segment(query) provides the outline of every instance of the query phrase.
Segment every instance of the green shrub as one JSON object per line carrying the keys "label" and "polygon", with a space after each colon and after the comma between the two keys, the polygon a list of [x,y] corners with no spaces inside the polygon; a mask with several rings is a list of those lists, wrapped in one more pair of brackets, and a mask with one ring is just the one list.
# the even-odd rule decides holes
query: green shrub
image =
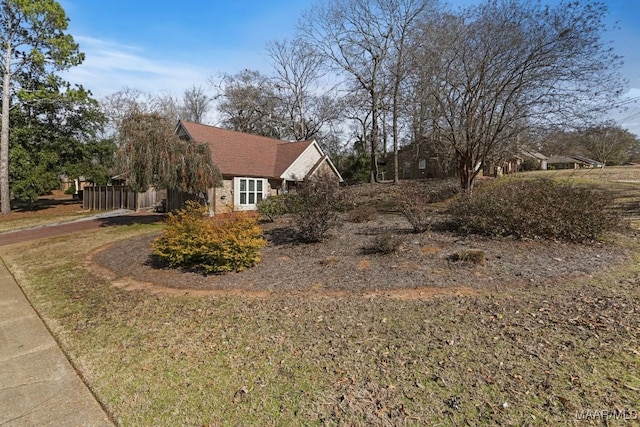
{"label": "green shrub", "polygon": [[351,222],[358,223],[362,223],[375,220],[378,216],[378,213],[375,207],[368,205],[363,205],[352,209],[347,212],[347,219]]}
{"label": "green shrub", "polygon": [[271,222],[272,222],[278,217],[283,215],[288,214],[287,201],[288,194],[281,194],[279,195],[271,196],[264,199],[257,203],[257,209],[261,216]]}
{"label": "green shrub", "polygon": [[153,242],[153,253],[156,257],[174,267],[200,268],[207,273],[215,273],[233,271],[240,271],[253,266],[260,260],[260,250],[267,244],[262,235],[262,231],[255,218],[245,213],[239,213],[224,217],[204,217],[207,208],[193,201],[188,201],[184,209],[178,210],[176,214],[170,214],[161,236]]}
{"label": "green shrub", "polygon": [[603,233],[616,227],[619,223],[619,216],[610,207],[613,200],[608,194],[544,179],[534,180],[512,180],[500,181],[478,188],[471,194],[466,194],[450,205],[448,211],[453,229],[459,232],[479,234],[489,236],[512,236],[519,239],[534,238],[579,242],[597,239]]}
{"label": "green shrub", "polygon": [[324,240],[327,236],[330,229],[338,225],[339,221],[338,211],[344,208],[343,195],[335,178],[332,174],[320,174],[309,180],[298,184],[296,194],[290,195],[287,199],[287,209],[292,213],[295,224],[301,239],[306,242],[316,242]]}

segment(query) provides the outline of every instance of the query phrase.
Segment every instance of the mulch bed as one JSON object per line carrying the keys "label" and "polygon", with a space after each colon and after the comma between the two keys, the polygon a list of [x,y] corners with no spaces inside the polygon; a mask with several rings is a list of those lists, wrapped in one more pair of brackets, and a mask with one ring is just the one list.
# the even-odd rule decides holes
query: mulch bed
{"label": "mulch bed", "polygon": [[[627,259],[629,255],[626,250],[614,243],[573,244],[537,241],[491,240],[475,236],[462,236],[445,232],[412,233],[410,224],[400,215],[386,214],[371,222],[357,224],[346,222],[333,232],[331,238],[323,242],[314,244],[301,244],[296,241],[290,221],[286,217],[265,226],[265,236],[269,242],[262,252],[262,261],[253,268],[238,273],[206,275],[196,271],[170,269],[159,265],[152,256],[151,242],[158,235],[148,235],[114,244],[93,255],[93,262],[112,271],[114,278],[153,283],[175,289],[260,292],[366,293],[373,291],[387,291],[432,289],[471,288],[479,291],[542,285],[593,275],[609,270]],[[389,232],[403,240],[398,254],[381,255],[373,251],[375,236]],[[484,251],[485,261],[479,264],[453,260],[452,254],[460,254],[470,250]]]}

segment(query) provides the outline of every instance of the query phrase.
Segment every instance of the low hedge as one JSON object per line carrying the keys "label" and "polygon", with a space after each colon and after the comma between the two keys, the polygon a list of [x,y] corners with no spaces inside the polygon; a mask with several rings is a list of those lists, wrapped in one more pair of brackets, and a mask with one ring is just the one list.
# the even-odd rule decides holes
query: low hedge
{"label": "low hedge", "polygon": [[490,236],[510,236],[520,239],[530,238],[580,242],[598,239],[605,232],[611,230],[619,225],[621,216],[611,208],[613,199],[609,194],[546,179],[533,180],[501,180],[478,188],[471,194],[462,195],[448,207],[449,224],[455,231]]}

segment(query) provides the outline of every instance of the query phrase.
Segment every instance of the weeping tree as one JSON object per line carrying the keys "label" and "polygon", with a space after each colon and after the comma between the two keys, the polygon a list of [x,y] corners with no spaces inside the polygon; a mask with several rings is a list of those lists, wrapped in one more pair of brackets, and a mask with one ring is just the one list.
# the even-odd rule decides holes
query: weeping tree
{"label": "weeping tree", "polygon": [[216,166],[212,162],[208,145],[179,139],[175,134],[171,120],[161,114],[153,113],[149,114],[133,113],[123,120],[119,130],[120,136],[119,164],[122,173],[126,178],[129,186],[136,191],[145,191],[150,185],[172,189],[177,189],[190,193],[199,193],[218,184],[220,180],[220,174]]}

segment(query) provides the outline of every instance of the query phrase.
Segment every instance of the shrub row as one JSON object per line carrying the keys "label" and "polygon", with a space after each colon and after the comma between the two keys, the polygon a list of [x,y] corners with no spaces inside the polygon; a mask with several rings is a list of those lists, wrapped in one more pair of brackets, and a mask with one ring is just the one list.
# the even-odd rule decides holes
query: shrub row
{"label": "shrub row", "polygon": [[515,180],[498,181],[478,188],[471,194],[463,195],[448,207],[451,227],[458,232],[479,234],[492,237],[501,236],[512,236],[519,239],[533,238],[580,242],[593,240],[617,226],[620,220],[618,214],[610,208],[613,200],[608,194],[557,182],[547,179]]}
{"label": "shrub row", "polygon": [[214,273],[243,270],[256,264],[260,260],[261,250],[266,244],[261,229],[258,225],[256,219],[245,213],[239,213],[229,217],[204,217],[206,208],[193,201],[188,201],[186,207],[169,216],[162,234],[153,244],[153,254],[159,259],[174,267],[184,267],[201,269],[207,273]]}

